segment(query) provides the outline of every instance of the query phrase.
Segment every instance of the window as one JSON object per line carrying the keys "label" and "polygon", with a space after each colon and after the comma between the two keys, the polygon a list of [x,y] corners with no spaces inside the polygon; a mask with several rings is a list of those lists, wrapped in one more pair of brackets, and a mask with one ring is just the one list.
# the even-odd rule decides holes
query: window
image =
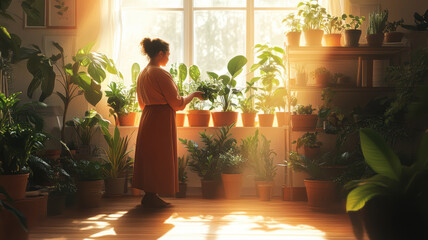
{"label": "window", "polygon": [[[245,55],[249,60],[247,70],[254,61],[254,52],[253,48],[256,43],[268,43],[282,47],[284,43],[284,32],[281,21],[290,12],[295,10],[298,0],[158,0],[154,1],[144,0],[122,0],[120,5],[121,41],[118,58],[118,65],[127,81],[130,81],[130,70],[133,63],[138,62],[144,67],[147,63],[147,59],[140,54],[139,42],[145,37],[159,37],[170,43],[171,53],[168,69],[170,68],[170,64],[182,62],[189,66],[195,64],[201,68],[201,72],[211,71],[221,74],[226,73],[227,62],[235,55]],[[245,71],[238,80],[238,86],[245,87]]]}

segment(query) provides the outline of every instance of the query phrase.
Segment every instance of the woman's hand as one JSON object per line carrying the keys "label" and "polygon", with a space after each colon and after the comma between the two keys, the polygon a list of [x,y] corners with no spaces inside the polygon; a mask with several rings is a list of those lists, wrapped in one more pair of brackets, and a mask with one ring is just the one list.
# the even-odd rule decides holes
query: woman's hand
{"label": "woman's hand", "polygon": [[194,98],[195,97],[196,97],[200,99],[201,100],[205,100],[202,96],[204,93],[205,92],[197,91],[192,93]]}

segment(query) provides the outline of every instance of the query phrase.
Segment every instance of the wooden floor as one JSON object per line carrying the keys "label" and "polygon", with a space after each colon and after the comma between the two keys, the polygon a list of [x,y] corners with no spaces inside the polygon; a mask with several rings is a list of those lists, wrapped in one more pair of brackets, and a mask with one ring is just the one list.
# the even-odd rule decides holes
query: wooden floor
{"label": "wooden floor", "polygon": [[82,239],[88,240],[125,239],[171,239],[194,240],[198,239],[211,240],[221,240],[225,239],[244,240],[262,239],[267,240],[293,240],[354,239],[349,219],[346,214],[330,214],[313,212],[308,209],[306,202],[290,202],[274,199],[269,202],[262,202],[255,198],[248,198],[237,200],[209,200],[197,198],[175,199],[166,199],[175,206],[169,209],[157,210],[150,210],[139,207],[139,198],[133,197],[125,197],[121,198],[105,198],[100,208],[87,210],[69,209],[61,215],[49,217],[30,232],[30,239],[34,240],[45,239],[51,240]]}

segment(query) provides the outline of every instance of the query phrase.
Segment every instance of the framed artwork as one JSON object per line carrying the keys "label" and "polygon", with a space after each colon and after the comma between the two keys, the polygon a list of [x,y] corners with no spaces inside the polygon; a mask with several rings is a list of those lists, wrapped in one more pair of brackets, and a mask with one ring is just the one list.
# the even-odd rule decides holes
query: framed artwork
{"label": "framed artwork", "polygon": [[37,16],[28,16],[24,11],[24,27],[27,28],[46,28],[46,0],[35,0],[33,4],[33,6],[37,11],[38,12]]}
{"label": "framed artwork", "polygon": [[76,0],[48,0],[48,26],[52,28],[76,28]]}
{"label": "framed artwork", "polygon": [[[55,55],[59,53],[59,51],[53,44],[53,42],[57,42],[63,49],[64,53],[64,60],[65,64],[70,63],[72,62],[72,58],[76,53],[76,37],[73,35],[56,35],[54,36],[44,36],[43,39],[43,46],[45,55],[51,57],[49,56]],[[61,75],[60,74],[56,68],[54,66],[54,69],[57,75]],[[61,66],[62,62],[59,62],[59,66]]]}

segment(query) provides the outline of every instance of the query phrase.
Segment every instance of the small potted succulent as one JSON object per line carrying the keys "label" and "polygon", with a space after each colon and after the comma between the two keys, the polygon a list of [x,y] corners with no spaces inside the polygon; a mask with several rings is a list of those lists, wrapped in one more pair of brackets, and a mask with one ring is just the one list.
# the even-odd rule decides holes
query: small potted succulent
{"label": "small potted succulent", "polygon": [[379,11],[381,10],[374,12],[370,13],[369,18],[369,25],[367,29],[367,37],[366,35],[368,46],[371,47],[381,47],[384,39],[384,32],[386,25],[386,24],[388,17],[388,12],[387,10]]}
{"label": "small potted succulent", "polygon": [[325,32],[324,36],[325,45],[328,46],[341,46],[341,34],[345,27],[343,20],[344,20],[344,14],[340,17],[336,16],[332,16],[328,13],[327,16],[325,20],[324,28],[324,32]]}
{"label": "small potted succulent", "polygon": [[313,109],[311,104],[310,104],[306,106],[301,105],[297,105],[297,109],[296,110],[291,116],[292,130],[295,131],[314,131],[316,128],[317,123],[318,119],[318,115],[312,113],[316,110],[314,109]]}
{"label": "small potted succulent", "polygon": [[303,34],[306,42],[306,46],[322,46],[322,38],[324,33],[322,29],[327,14],[326,9],[322,7],[317,3],[319,1],[309,0],[305,2],[299,2],[297,6],[298,11],[298,15],[303,19],[303,24],[302,26],[303,30]]}
{"label": "small potted succulent", "polygon": [[317,140],[318,132],[307,132],[295,141],[293,141],[293,145],[295,142],[296,146],[296,151],[299,152],[299,151],[303,146],[303,152],[302,154],[307,158],[313,160],[319,155],[321,146],[322,146],[322,142],[321,142]]}
{"label": "small potted succulent", "polygon": [[350,14],[348,17],[348,15],[344,14],[343,16],[342,14],[342,19],[346,20],[349,17],[350,21],[349,22],[345,24],[345,46],[348,47],[357,47],[359,46],[359,42],[361,35],[361,30],[359,29],[363,21],[365,21],[365,17],[363,16],[361,17]]}
{"label": "small potted succulent", "polygon": [[330,71],[326,68],[324,67],[320,67],[316,69],[315,70],[314,72],[315,86],[324,88],[328,86],[332,77],[332,75]]}
{"label": "small potted succulent", "polygon": [[300,45],[300,41],[302,28],[301,21],[298,16],[297,16],[293,13],[289,13],[282,21],[282,23],[284,23],[287,29],[286,36],[286,45],[289,47],[299,47]]}
{"label": "small potted succulent", "polygon": [[225,199],[236,199],[240,198],[242,186],[242,177],[243,177],[242,173],[245,162],[245,160],[242,156],[236,149],[232,148],[228,151],[219,155],[222,168],[222,173],[221,175],[225,193]]}
{"label": "small potted succulent", "polygon": [[387,22],[386,25],[384,32],[384,41],[387,42],[401,42],[402,38],[404,37],[404,33],[402,32],[398,32],[397,29],[400,25],[401,27],[405,20],[401,19],[399,21]]}

